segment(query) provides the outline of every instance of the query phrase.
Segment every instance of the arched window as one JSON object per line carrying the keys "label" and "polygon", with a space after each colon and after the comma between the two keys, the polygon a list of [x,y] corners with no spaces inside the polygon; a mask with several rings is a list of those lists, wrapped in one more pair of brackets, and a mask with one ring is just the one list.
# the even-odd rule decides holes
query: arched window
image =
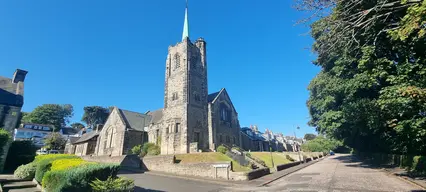
{"label": "arched window", "polygon": [[180,56],[177,52],[174,56],[174,61],[175,65],[174,66],[174,70],[180,67]]}

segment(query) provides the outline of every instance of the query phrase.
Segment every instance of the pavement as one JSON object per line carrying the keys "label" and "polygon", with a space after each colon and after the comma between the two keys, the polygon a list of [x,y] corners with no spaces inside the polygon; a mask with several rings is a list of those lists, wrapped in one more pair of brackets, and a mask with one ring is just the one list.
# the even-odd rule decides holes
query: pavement
{"label": "pavement", "polygon": [[338,154],[338,155],[326,157],[325,159],[305,168],[287,175],[264,186],[230,186],[220,191],[284,191],[335,192],[390,192],[401,191],[415,192],[426,191],[426,190],[405,180],[388,173],[380,169],[368,166],[369,165],[364,164],[353,156],[349,155],[344,155]]}

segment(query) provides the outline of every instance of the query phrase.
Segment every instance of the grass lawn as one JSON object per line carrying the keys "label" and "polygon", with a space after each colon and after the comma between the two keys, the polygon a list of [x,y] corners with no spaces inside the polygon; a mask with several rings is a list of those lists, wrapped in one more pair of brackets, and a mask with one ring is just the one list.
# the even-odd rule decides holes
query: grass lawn
{"label": "grass lawn", "polygon": [[203,152],[203,153],[183,154],[176,154],[175,156],[177,161],[181,163],[209,163],[223,161],[232,161],[233,169],[233,171],[238,172],[247,171],[252,170],[248,167],[242,166],[237,162],[233,160],[227,156],[221,153],[217,152]]}
{"label": "grass lawn", "polygon": [[[272,165],[271,156],[270,152],[252,152],[250,153],[252,156],[264,161],[268,167],[272,168]],[[291,161],[288,160],[283,154],[275,152],[272,153],[275,167],[277,165],[278,165],[290,163]]]}

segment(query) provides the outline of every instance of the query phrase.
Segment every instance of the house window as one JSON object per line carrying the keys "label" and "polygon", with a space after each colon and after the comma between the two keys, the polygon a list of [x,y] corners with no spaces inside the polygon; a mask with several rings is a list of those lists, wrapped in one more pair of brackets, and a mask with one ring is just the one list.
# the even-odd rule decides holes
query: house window
{"label": "house window", "polygon": [[219,135],[219,142],[220,142],[224,141],[222,139],[222,135]]}
{"label": "house window", "polygon": [[112,129],[110,139],[109,148],[113,147],[112,146],[113,140],[114,129]]}
{"label": "house window", "polygon": [[224,106],[222,106],[221,109],[221,120],[224,121],[229,121],[230,119],[230,114],[228,109]]}
{"label": "house window", "polygon": [[180,131],[180,123],[176,123],[175,126],[175,133],[181,132]]}
{"label": "house window", "polygon": [[200,97],[198,93],[196,92],[194,92],[194,100],[198,102],[200,101]]}

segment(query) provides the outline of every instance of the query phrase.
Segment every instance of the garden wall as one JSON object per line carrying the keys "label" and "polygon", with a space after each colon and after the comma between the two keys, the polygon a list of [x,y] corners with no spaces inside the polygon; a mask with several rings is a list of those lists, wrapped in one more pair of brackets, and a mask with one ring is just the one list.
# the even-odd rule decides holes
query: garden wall
{"label": "garden wall", "polygon": [[232,167],[231,162],[226,162],[204,163],[184,163],[186,164],[175,163],[175,159],[174,155],[162,155],[158,156],[146,157],[142,158],[143,163],[142,167],[147,170],[165,172],[179,175],[183,175],[203,177],[218,179],[223,179],[230,180],[230,174]]}
{"label": "garden wall", "polygon": [[137,155],[125,155],[121,156],[112,156],[114,157],[108,156],[82,156],[83,159],[87,161],[97,162],[102,163],[115,163],[120,164],[120,168],[123,169],[141,169],[141,161]]}

